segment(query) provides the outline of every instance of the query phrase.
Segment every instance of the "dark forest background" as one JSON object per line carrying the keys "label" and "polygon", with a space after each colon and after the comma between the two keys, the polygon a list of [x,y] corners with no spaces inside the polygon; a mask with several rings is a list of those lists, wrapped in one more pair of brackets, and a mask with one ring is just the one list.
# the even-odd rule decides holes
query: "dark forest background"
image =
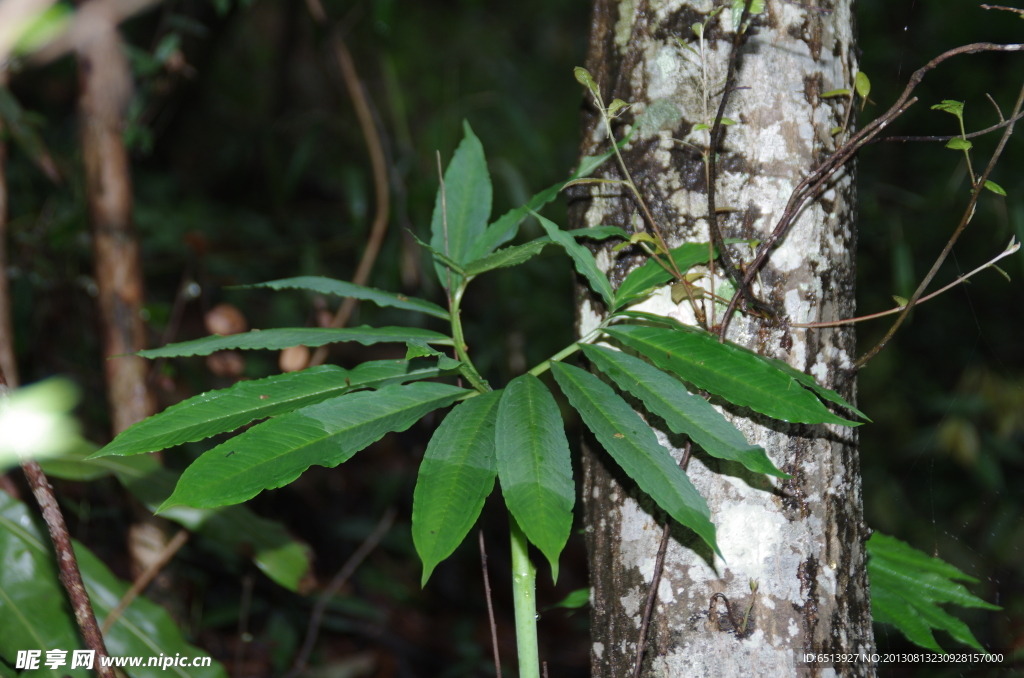
{"label": "dark forest background", "polygon": [[[351,280],[374,214],[374,188],[362,134],[323,30],[297,0],[169,0],[123,25],[137,85],[127,128],[145,280],[148,345],[205,336],[204,314],[223,302],[237,307],[254,328],[313,325],[329,301],[301,293],[231,290],[229,286],[309,274]],[[868,525],[943,558],[982,580],[972,591],[1004,608],[1002,612],[956,610],[988,649],[1010,653],[1024,642],[1024,252],[1001,262],[1012,283],[991,271],[919,308],[895,340],[860,373],[858,403],[875,422],[860,429]],[[441,301],[444,295],[408,230],[427,240],[437,184],[435,151],[448,162],[466,118],[483,142],[495,182],[495,216],[565,176],[576,162],[581,91],[571,72],[584,61],[590,8],[584,0],[454,1],[335,0],[325,4],[332,25],[339,25],[373,105],[388,162],[392,217],[370,285]],[[426,419],[403,434],[392,434],[338,469],[311,468],[297,483],[250,501],[256,513],[279,520],[314,549],[317,578],[325,583],[366,536],[388,506],[398,507],[398,522],[330,609],[313,662],[319,676],[476,676],[493,674],[477,543],[470,538],[422,590],[408,526],[413,483],[433,420]],[[8,254],[19,370],[25,384],[56,374],[70,375],[86,393],[79,414],[88,438],[102,445],[110,436],[95,300],[96,289],[76,117],[77,75],[73,59],[12,73],[10,87],[44,138],[64,181],[54,186],[16,143],[10,146]],[[968,193],[963,156],[935,143],[882,143],[865,148],[859,159],[858,305],[861,315],[893,307],[892,294],[908,298],[952,232]],[[169,566],[165,592],[154,585],[192,640],[224,662],[234,678],[282,675],[304,633],[312,602],[263,578],[247,560],[220,555],[217,546],[196,535]],[[481,279],[465,303],[463,315],[478,368],[500,384],[573,340],[573,283],[567,258],[552,255]],[[858,7],[861,67],[873,84],[862,122],[887,108],[915,69],[944,50],[970,42],[1017,42],[1024,34],[1021,18],[964,1],[864,0]],[[946,98],[964,101],[968,132],[999,122],[987,92],[1008,112],[1024,77],[1024,56],[1009,54],[959,57],[931,73],[916,93],[922,100],[891,129],[892,134],[955,134],[955,119],[928,107]],[[1001,252],[1012,235],[1024,239],[1024,147],[1018,133],[993,176],[1009,196],[989,195],[937,279],[944,284]],[[55,482],[74,535],[88,544],[122,577],[129,577],[125,535],[136,509],[121,487],[110,479],[92,483]],[[554,608],[541,613],[541,653],[554,677],[588,675],[588,611]],[[503,658],[511,670],[515,657],[505,516],[497,504],[483,514]],[[151,383],[163,407],[200,392],[229,385],[236,377],[199,358],[161,362]],[[540,576],[539,607],[547,608],[588,583],[582,537],[572,536],[557,588]],[[278,372],[276,354],[246,353],[241,376],[255,378]],[[364,303],[352,324],[392,324],[390,312]],[[330,360],[348,366],[389,349],[345,348]],[[861,351],[873,345],[889,326],[883,319],[859,326]],[[880,649],[913,648],[892,628],[876,627]],[[207,447],[197,445],[166,453],[166,464],[181,468]],[[943,676],[942,669],[903,666],[882,675]],[[979,160],[996,145],[995,135],[975,140]],[[565,205],[558,201],[545,214],[564,225]],[[526,223],[524,237],[539,236],[537,225]]]}

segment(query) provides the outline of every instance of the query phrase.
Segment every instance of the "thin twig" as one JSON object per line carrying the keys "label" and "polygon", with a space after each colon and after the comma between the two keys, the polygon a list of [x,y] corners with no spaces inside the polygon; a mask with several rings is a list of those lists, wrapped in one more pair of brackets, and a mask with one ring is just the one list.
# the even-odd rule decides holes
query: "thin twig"
{"label": "thin twig", "polygon": [[187,541],[189,537],[187,530],[182,529],[167,543],[158,556],[134,582],[127,592],[122,597],[115,608],[108,614],[101,628],[102,633],[106,634],[118,619],[131,604],[146,588]]}
{"label": "thin twig", "polygon": [[1024,9],[1015,8],[1006,6],[996,5],[983,4],[979,6],[985,10],[994,9],[1008,11],[1023,15],[1024,15]]}
{"label": "thin twig", "polygon": [[1022,113],[1007,120],[1003,120],[997,124],[981,130],[963,135],[943,136],[891,136],[873,140],[871,143],[890,142],[947,142],[955,138],[969,139],[981,136],[1005,127],[1014,123],[1024,117],[1024,111]]}
{"label": "thin twig", "polygon": [[1006,122],[1005,118],[999,105],[990,94],[986,91],[985,95],[988,100],[993,106],[996,111],[1000,121],[1002,123]]}
{"label": "thin twig", "polygon": [[739,624],[733,615],[731,603],[728,597],[723,592],[716,592],[709,598],[708,617],[710,620],[714,611],[716,600],[721,599],[725,604],[727,616],[731,628],[735,630],[739,628]]}
{"label": "thin twig", "polygon": [[[994,51],[1013,52],[1024,50],[1024,44],[971,43],[942,53],[914,72],[903,92],[888,111],[861,129],[798,184],[792,193],[775,228],[760,246],[744,277],[744,284],[750,284],[774,247],[783,236],[806,202],[823,188],[831,178],[858,150],[872,139],[917,101],[911,94],[927,73],[954,56]],[[740,296],[735,294],[722,321],[724,334]]]}
{"label": "thin twig", "polygon": [[491,633],[493,654],[494,662],[495,666],[496,678],[502,678],[501,666],[496,623],[492,599],[492,595],[487,564],[487,555],[485,545],[483,530],[478,531],[479,548],[481,557],[481,564]]}
{"label": "thin twig", "polygon": [[52,488],[37,461],[25,461],[21,465],[33,493],[39,505],[53,543],[60,574],[60,580],[68,594],[80,632],[88,647],[95,651],[94,667],[102,678],[115,678],[114,670],[104,660],[108,655],[89,597],[84,585],[65,522]]}
{"label": "thin twig", "polygon": [[[671,528],[671,518],[667,518],[663,531],[656,559],[652,581],[650,586],[641,624],[633,675],[633,678],[639,678],[641,672],[649,624],[656,599],[668,546]],[[687,441],[680,464],[681,469],[685,472],[689,463],[691,452],[691,442]]]}
{"label": "thin twig", "polygon": [[[994,266],[996,262],[1017,252],[1021,246],[1012,239],[1009,245],[1004,251],[988,262],[965,274],[935,292],[919,298],[915,304],[919,305],[938,296],[952,288],[966,281],[974,275],[986,269]],[[800,328],[813,328],[836,327],[860,322],[899,313],[905,309],[908,305],[902,305],[893,309],[864,316],[837,321],[816,323],[792,323],[789,327]]]}
{"label": "thin twig", "polygon": [[389,507],[374,529],[346,562],[320,596],[312,611],[305,640],[297,656],[292,669],[286,673],[284,678],[295,678],[305,669],[318,635],[323,616],[330,601],[344,585],[369,554],[373,551],[391,528],[397,512],[394,507]]}
{"label": "thin twig", "polygon": [[[860,369],[884,347],[896,332],[934,277],[964,230],[974,216],[976,205],[985,183],[988,179],[1013,132],[1014,126],[1011,122],[1006,128],[985,170],[975,183],[968,203],[958,225],[930,270],[914,292],[906,306],[880,342],[854,363],[854,369]],[[1024,104],[1024,87],[1022,87],[1014,107],[1012,117],[1016,117]]]}
{"label": "thin twig", "polygon": [[[370,157],[376,197],[376,209],[367,244],[352,280],[354,284],[362,286],[366,285],[381,248],[388,227],[390,203],[387,168],[379,131],[374,122],[369,99],[339,28],[335,27],[331,32],[331,44],[349,94],[351,98]],[[342,302],[329,327],[338,328],[345,326],[357,304],[356,298],[348,297]],[[327,16],[320,0],[306,0],[307,9],[319,25],[326,26]],[[327,346],[321,346],[314,353],[310,361],[310,366],[320,365],[326,360],[329,350]]]}
{"label": "thin twig", "polygon": [[[739,51],[745,32],[743,28],[750,13],[751,0],[745,0],[738,28],[735,33],[727,69],[725,84],[715,119],[710,132],[710,140],[707,158],[707,200],[709,231],[713,245],[717,249],[725,272],[735,285],[739,296],[743,296],[749,304],[753,305],[753,297],[735,266],[727,249],[718,224],[716,204],[717,163],[716,154],[724,133],[722,120],[734,82]],[[714,322],[714,302],[710,310],[712,326]],[[713,286],[714,269],[711,265],[711,278]],[[724,330],[719,339],[724,342]]]}

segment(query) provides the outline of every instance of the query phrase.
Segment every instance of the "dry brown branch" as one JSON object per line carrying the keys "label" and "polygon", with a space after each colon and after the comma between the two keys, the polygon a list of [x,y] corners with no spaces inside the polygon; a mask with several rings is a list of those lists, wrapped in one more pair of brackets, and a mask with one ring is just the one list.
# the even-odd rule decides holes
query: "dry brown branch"
{"label": "dry brown branch", "polygon": [[[330,34],[330,41],[347,89],[353,103],[370,158],[376,197],[375,215],[367,244],[352,280],[356,285],[366,285],[380,250],[388,227],[390,203],[387,169],[382,143],[372,115],[369,100],[339,28],[335,27]],[[343,327],[348,321],[358,301],[350,297],[344,300],[332,320],[331,327]],[[320,0],[306,0],[307,7],[316,22],[322,26],[327,26],[327,17]],[[329,349],[325,346],[320,346],[315,352],[310,362],[311,367],[325,362]]]}
{"label": "dry brown branch", "polygon": [[[750,284],[779,240],[784,237],[790,226],[807,202],[821,191],[831,179],[859,149],[869,142],[918,100],[910,96],[927,73],[954,56],[986,52],[1011,52],[1024,51],[1024,44],[971,43],[942,53],[914,72],[901,95],[887,112],[875,119],[854,135],[817,168],[801,181],[793,191],[775,227],[759,248],[743,279],[745,286]],[[725,335],[740,295],[734,295],[723,319],[721,334]]]}
{"label": "dry brown branch", "polygon": [[66,525],[52,488],[38,463],[34,461],[22,462],[22,468],[40,508],[54,546],[61,582],[68,594],[80,632],[88,647],[95,651],[94,666],[101,678],[116,678],[113,668],[105,665],[102,660],[107,654],[102,634],[97,623],[88,594],[84,586]]}
{"label": "dry brown branch", "polygon": [[103,634],[107,633],[116,621],[131,604],[147,587],[182,546],[187,542],[189,535],[186,530],[180,530],[166,545],[157,558],[133,583],[129,589],[122,597],[115,608],[109,613],[103,623],[101,630]]}
{"label": "dry brown branch", "polygon": [[493,656],[495,666],[496,678],[502,678],[501,666],[496,623],[493,606],[491,589],[487,564],[487,555],[485,546],[483,530],[478,531],[479,548],[481,557],[481,563],[489,620],[491,635]]}
{"label": "dry brown branch", "polygon": [[[855,362],[854,369],[860,369],[886,345],[906,318],[936,274],[964,230],[974,216],[976,205],[984,186],[995,166],[1013,132],[1014,124],[1010,123],[1006,128],[983,173],[972,188],[971,196],[956,228],[930,270],[914,292],[905,307],[882,339],[882,340]],[[1021,88],[1011,118],[1017,117],[1024,106],[1024,87]]]}
{"label": "dry brown branch", "polygon": [[[934,292],[919,298],[915,304],[919,305],[938,296],[952,288],[966,281],[971,277],[981,271],[994,266],[996,262],[1017,252],[1021,246],[1012,238],[1010,243],[1004,251],[988,262],[965,274],[960,276],[952,282]],[[791,323],[789,327],[800,328],[813,328],[834,327],[851,324],[899,313],[907,308],[909,304],[903,304],[893,309],[863,316],[836,321],[812,323]]]}
{"label": "dry brown branch", "polygon": [[377,546],[392,526],[397,512],[394,507],[389,507],[374,529],[346,562],[321,594],[311,614],[306,636],[303,644],[297,655],[292,668],[285,674],[284,678],[296,678],[305,668],[319,632],[320,625],[328,604],[366,558]]}

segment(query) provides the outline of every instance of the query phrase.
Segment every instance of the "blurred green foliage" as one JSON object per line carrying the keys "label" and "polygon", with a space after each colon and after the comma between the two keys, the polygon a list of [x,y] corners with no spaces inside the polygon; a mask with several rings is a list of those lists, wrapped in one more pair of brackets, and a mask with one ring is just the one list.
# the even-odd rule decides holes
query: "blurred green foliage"
{"label": "blurred green foliage", "polygon": [[[309,294],[224,289],[230,286],[306,274],[351,279],[373,216],[373,190],[363,138],[323,34],[295,0],[171,0],[123,26],[138,84],[125,134],[132,151],[136,219],[143,247],[151,346],[203,336],[203,313],[224,301],[238,305],[255,328],[314,325],[325,302]],[[972,591],[1005,610],[964,615],[983,646],[1003,652],[1024,644],[1024,274],[1024,252],[1004,261],[1011,283],[990,271],[916,310],[893,342],[861,373],[859,403],[875,423],[860,428],[868,525],[943,558],[982,581]],[[580,91],[571,70],[583,62],[589,25],[588,3],[535,0],[518,2],[341,0],[326,2],[327,15],[339,22],[371,99],[389,158],[392,215],[389,233],[370,285],[441,301],[443,296],[407,229],[426,240],[437,182],[435,151],[448,162],[467,118],[484,145],[495,180],[495,216],[567,175],[576,160]],[[109,429],[94,308],[91,245],[76,136],[74,63],[66,60],[12,74],[11,88],[49,148],[64,181],[54,186],[17,146],[7,162],[11,199],[9,256],[20,368],[26,383],[57,373],[71,374],[86,394],[80,412],[87,438],[105,443]],[[491,663],[477,556],[471,543],[440,567],[423,591],[407,525],[400,523],[327,613],[320,665],[357,671],[346,658],[368,656],[374,675],[480,675]],[[859,312],[870,313],[893,307],[892,294],[908,297],[948,238],[968,197],[963,154],[934,143],[877,143],[860,153]],[[217,545],[198,535],[178,556],[173,574],[190,605],[178,617],[189,638],[224,660],[232,673],[279,674],[301,640],[311,603],[262,579],[242,558],[208,558]],[[283,520],[316,550],[321,579],[336,571],[390,503],[408,513],[411,489],[432,421],[425,421],[339,469],[320,470],[253,502],[254,511]],[[482,277],[464,304],[467,336],[484,376],[502,383],[569,342],[572,335],[572,277],[568,263],[554,252],[515,270]],[[888,107],[914,70],[946,49],[974,41],[1019,41],[1024,25],[1018,17],[963,1],[863,0],[858,4],[862,67],[873,85],[862,123]],[[1024,75],[1024,59],[1007,54],[958,57],[930,74],[918,89],[919,102],[889,130],[891,134],[956,134],[956,120],[929,107],[947,98],[963,102],[968,132],[999,121],[986,92],[1008,113]],[[1009,196],[983,195],[976,217],[936,280],[945,283],[1001,251],[1012,234],[1024,240],[1024,181],[1021,139],[1014,138],[992,178]],[[112,480],[92,484],[57,483],[77,536],[108,561],[124,559],[119,539],[132,519],[132,502]],[[543,613],[540,639],[553,676],[587,675],[586,614]],[[156,386],[164,405],[231,381],[211,373],[201,358],[159,364]],[[582,541],[572,536],[558,590],[540,588],[541,608],[587,584]],[[513,657],[510,595],[496,586],[499,629],[505,661]],[[492,582],[508,581],[508,556],[503,537],[489,542]],[[247,355],[244,374],[253,378],[276,372],[276,355]],[[881,338],[888,322],[877,319],[858,328],[862,351]],[[390,324],[393,311],[364,305],[354,323]],[[887,650],[912,647],[882,626],[877,641]],[[485,508],[484,526],[503,536],[503,513]],[[976,167],[997,142],[992,135],[974,141]],[[167,457],[169,466],[182,466],[199,451],[188,447]],[[333,354],[345,366],[386,353]],[[524,223],[524,238],[543,235],[538,224]],[[240,615],[254,640],[240,646]],[[946,675],[932,667],[917,674],[904,665],[902,675]],[[545,214],[562,224],[558,203]]]}

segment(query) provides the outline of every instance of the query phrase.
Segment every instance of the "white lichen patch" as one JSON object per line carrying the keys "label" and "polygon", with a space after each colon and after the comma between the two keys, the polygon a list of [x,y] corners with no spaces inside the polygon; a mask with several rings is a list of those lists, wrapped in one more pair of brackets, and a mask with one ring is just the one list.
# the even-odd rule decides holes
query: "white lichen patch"
{"label": "white lichen patch", "polygon": [[632,589],[619,599],[623,610],[627,616],[634,617],[638,615],[641,607],[641,602],[644,598],[643,592],[639,588]]}
{"label": "white lichen patch", "polygon": [[615,27],[615,43],[620,49],[626,47],[630,39],[635,18],[635,9],[634,0],[620,0],[618,10],[618,20]]}
{"label": "white lichen patch", "polygon": [[679,55],[678,49],[670,45],[666,44],[658,47],[655,56],[648,61],[648,73],[647,94],[650,100],[663,99],[671,99],[675,97],[683,65]]}
{"label": "white lichen patch", "polygon": [[592,306],[589,300],[585,299],[581,304],[579,312],[579,327],[578,329],[580,336],[584,336],[594,330],[599,326],[603,319],[602,315],[594,311]]}
{"label": "white lichen patch", "polygon": [[812,316],[811,309],[811,304],[804,298],[805,296],[800,289],[788,289],[785,295],[784,300],[785,311],[791,322],[798,323],[805,323],[811,321]]}

